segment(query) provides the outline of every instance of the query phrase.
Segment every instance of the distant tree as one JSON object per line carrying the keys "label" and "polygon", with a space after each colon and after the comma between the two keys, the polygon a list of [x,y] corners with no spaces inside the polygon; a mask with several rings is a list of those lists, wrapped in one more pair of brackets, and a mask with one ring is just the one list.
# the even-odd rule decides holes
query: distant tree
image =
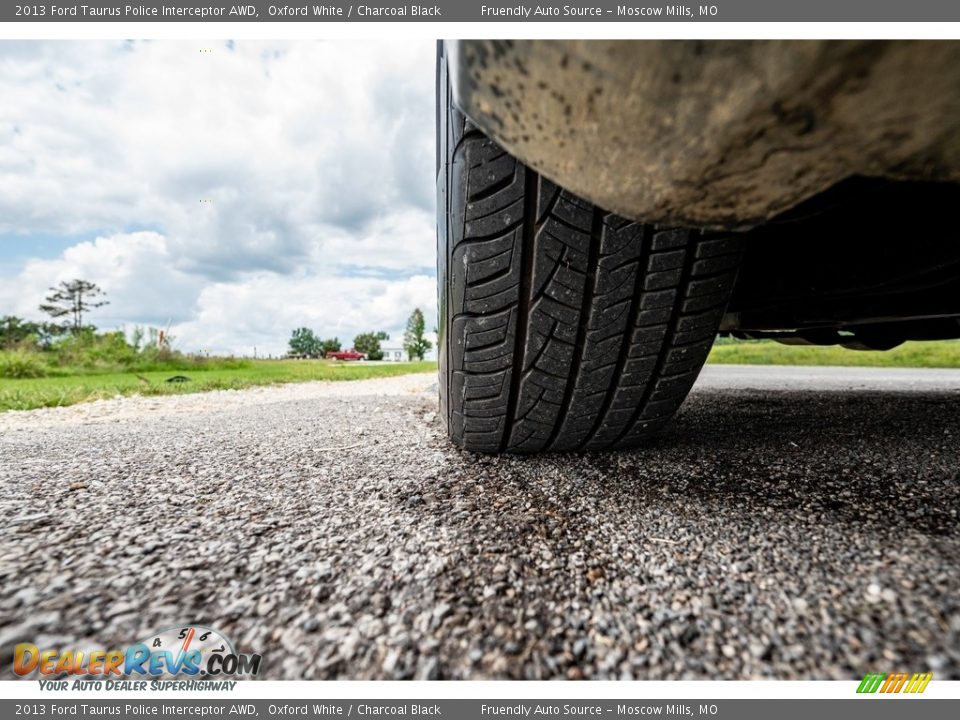
{"label": "distant tree", "polygon": [[317,355],[320,351],[321,346],[320,341],[311,329],[305,327],[301,327],[294,330],[288,344],[291,353],[310,356]]}
{"label": "distant tree", "polygon": [[130,344],[135,350],[139,352],[144,340],[146,331],[142,326],[136,325],[131,332],[130,340]]}
{"label": "distant tree", "polygon": [[341,344],[338,338],[337,337],[325,339],[319,341],[320,345],[320,352],[323,356],[328,352],[333,352],[341,350]]}
{"label": "distant tree", "polygon": [[366,354],[369,360],[382,360],[383,354],[380,344],[381,340],[389,340],[389,335],[382,331],[375,332],[363,333],[355,337],[353,346],[355,350]]}
{"label": "distant tree", "polygon": [[28,345],[33,344],[41,348],[48,348],[55,339],[70,330],[66,325],[49,322],[36,322],[10,315],[0,317],[0,349],[8,349],[20,345]]}
{"label": "distant tree", "polygon": [[69,327],[76,336],[84,329],[83,319],[84,315],[92,310],[110,303],[106,300],[99,300],[106,294],[94,283],[79,279],[61,282],[59,286],[50,288],[51,294],[45,298],[46,303],[40,305],[38,309],[54,318],[67,318]]}
{"label": "distant tree", "polygon": [[410,360],[416,359],[423,360],[425,353],[432,347],[432,343],[425,338],[425,320],[422,311],[417,307],[413,312],[408,320],[404,336],[403,346],[407,353]]}
{"label": "distant tree", "polygon": [[39,340],[44,333],[43,325],[14,316],[9,315],[0,317],[0,348],[8,348],[33,338]]}

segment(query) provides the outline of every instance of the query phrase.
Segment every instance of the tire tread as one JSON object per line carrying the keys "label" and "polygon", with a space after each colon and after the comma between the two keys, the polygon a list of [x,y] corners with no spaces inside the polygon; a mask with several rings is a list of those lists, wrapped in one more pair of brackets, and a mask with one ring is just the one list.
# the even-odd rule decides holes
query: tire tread
{"label": "tire tread", "polygon": [[451,108],[444,124],[446,154],[441,177],[447,196],[443,252],[446,276],[441,279],[441,308],[446,301],[447,326],[441,382],[448,432],[457,444],[472,451],[525,453],[633,447],[661,429],[685,399],[707,357],[733,287],[743,245],[736,235],[712,235],[678,229],[659,229],[607,213],[550,182],[511,157]]}

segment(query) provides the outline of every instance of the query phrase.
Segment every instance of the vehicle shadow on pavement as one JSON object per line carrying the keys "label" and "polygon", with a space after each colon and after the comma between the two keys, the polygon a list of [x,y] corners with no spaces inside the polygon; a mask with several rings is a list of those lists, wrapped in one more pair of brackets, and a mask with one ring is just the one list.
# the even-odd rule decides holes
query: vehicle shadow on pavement
{"label": "vehicle shadow on pavement", "polygon": [[830,511],[833,520],[859,521],[873,517],[883,519],[884,524],[939,534],[956,533],[960,477],[960,394],[848,391],[841,393],[755,391],[707,391],[692,396],[666,432],[643,449],[618,454],[619,460],[651,483],[665,482],[665,488],[704,499],[717,498],[783,508],[818,506]]}
{"label": "vehicle shadow on pavement", "polygon": [[951,534],[958,530],[957,508],[960,488],[960,394],[857,391],[834,393],[795,391],[709,391],[693,394],[662,435],[631,451],[567,454],[501,459],[497,462],[512,462],[520,473],[577,471],[593,479],[580,487],[580,492],[593,492],[598,502],[617,494],[625,506],[642,507],[649,501],[676,495],[705,502],[722,501],[788,508],[817,506],[830,511],[832,519],[855,521],[881,516],[886,526],[910,527],[934,534]]}
{"label": "vehicle shadow on pavement", "polygon": [[495,457],[458,453],[441,485],[424,490],[438,498],[436,519],[456,541],[454,566],[471,570],[451,587],[449,596],[468,600],[472,622],[509,639],[509,648],[523,648],[523,659],[502,651],[479,655],[473,672],[492,677],[705,677],[852,678],[866,667],[895,664],[960,677],[960,421],[955,393],[911,393],[708,390],[693,394],[665,435],[634,451],[526,457]]}

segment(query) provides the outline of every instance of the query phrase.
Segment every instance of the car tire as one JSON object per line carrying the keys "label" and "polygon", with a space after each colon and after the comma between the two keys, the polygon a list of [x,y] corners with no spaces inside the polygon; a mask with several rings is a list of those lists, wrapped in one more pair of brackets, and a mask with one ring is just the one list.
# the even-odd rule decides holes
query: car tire
{"label": "car tire", "polygon": [[638,223],[604,211],[561,188],[518,161],[481,132],[452,105],[442,50],[438,58],[438,140],[437,149],[440,414],[454,443],[469,451],[528,453],[631,448],[660,431],[684,401],[710,351],[731,292],[743,249],[738,235],[715,235]]}

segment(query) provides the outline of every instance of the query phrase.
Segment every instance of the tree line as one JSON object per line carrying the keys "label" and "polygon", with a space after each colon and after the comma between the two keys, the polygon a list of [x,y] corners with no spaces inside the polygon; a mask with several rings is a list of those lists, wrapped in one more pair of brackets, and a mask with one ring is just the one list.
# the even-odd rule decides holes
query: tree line
{"label": "tree line", "polygon": [[[327,353],[340,351],[342,347],[339,338],[321,338],[311,328],[300,327],[292,331],[288,346],[291,354],[303,357],[324,357]],[[425,336],[425,319],[421,310],[417,307],[408,319],[403,341],[403,347],[409,360],[422,360],[432,344]],[[380,342],[390,339],[389,335],[382,331],[360,333],[353,339],[353,350],[366,355],[369,360],[382,360],[384,356]]]}
{"label": "tree line", "polygon": [[[51,317],[51,322],[36,322],[13,316],[0,316],[0,348],[17,346],[29,341],[46,348],[60,336],[69,335],[76,337],[93,334],[97,328],[85,322],[89,312],[109,304],[102,289],[94,283],[80,279],[74,279],[50,288],[50,293],[38,308]],[[288,343],[291,354],[309,357],[323,357],[326,353],[342,350],[339,338],[320,338],[311,328],[301,327],[294,330]],[[422,360],[433,344],[426,338],[425,319],[421,310],[417,307],[409,316],[403,338],[403,347],[409,360]],[[390,339],[388,334],[382,331],[362,332],[353,339],[353,350],[365,354],[369,360],[383,360],[381,342]],[[141,344],[138,337],[136,345]]]}
{"label": "tree line", "polygon": [[108,368],[112,372],[155,369],[165,369],[169,364],[181,362],[184,356],[172,349],[170,336],[162,330],[137,326],[130,330],[100,332],[88,319],[89,313],[109,303],[103,298],[105,294],[96,284],[83,280],[64,281],[52,289],[39,308],[51,318],[44,321],[29,320],[12,315],[0,316],[0,377],[17,379],[45,377],[52,372],[62,374],[72,368]]}
{"label": "tree line", "polygon": [[42,346],[47,346],[60,336],[71,334],[75,336],[94,331],[94,327],[85,323],[85,316],[91,311],[109,304],[102,289],[94,283],[79,279],[64,281],[57,286],[49,289],[50,293],[38,308],[51,317],[52,321],[37,322],[10,315],[0,317],[0,347],[11,347],[31,340]]}

